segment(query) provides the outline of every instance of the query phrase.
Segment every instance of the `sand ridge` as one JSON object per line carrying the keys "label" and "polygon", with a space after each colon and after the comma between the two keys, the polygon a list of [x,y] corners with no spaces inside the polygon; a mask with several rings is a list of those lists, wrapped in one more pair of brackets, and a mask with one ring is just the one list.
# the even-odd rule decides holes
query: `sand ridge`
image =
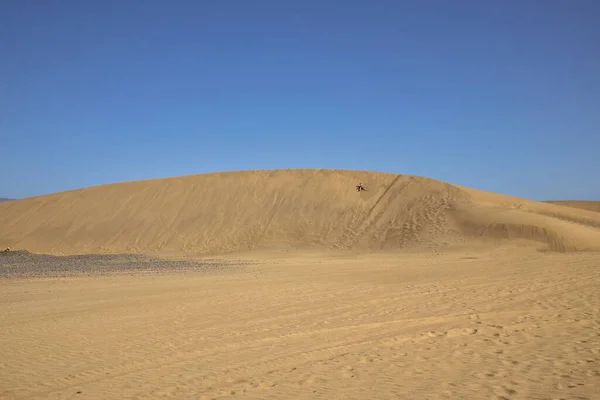
{"label": "sand ridge", "polygon": [[[125,253],[173,253],[205,255],[265,249],[289,249],[293,250],[326,249],[376,251],[394,251],[412,248],[435,248],[462,244],[477,240],[528,239],[552,251],[579,251],[600,249],[600,213],[471,189],[424,177],[380,172],[324,169],[281,169],[212,173],[102,185],[12,201],[0,204],[0,244],[12,248],[54,254]],[[356,192],[354,186],[361,181],[369,188],[366,192]]]}
{"label": "sand ridge", "polygon": [[600,201],[582,200],[556,200],[552,201],[546,201],[547,203],[552,204],[560,205],[582,209],[591,211],[600,212]]}

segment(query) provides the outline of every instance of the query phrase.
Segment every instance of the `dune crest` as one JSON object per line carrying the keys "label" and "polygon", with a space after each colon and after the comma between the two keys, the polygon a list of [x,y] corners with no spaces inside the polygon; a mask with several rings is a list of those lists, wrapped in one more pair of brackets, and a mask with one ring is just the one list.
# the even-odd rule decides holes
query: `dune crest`
{"label": "dune crest", "polygon": [[[413,247],[438,247],[477,239],[526,239],[542,243],[554,251],[598,250],[600,246],[600,213],[471,189],[423,177],[366,171],[315,169],[283,169],[212,173],[102,185],[7,202],[0,204],[0,245],[37,252],[60,254],[172,252],[207,254],[264,249],[355,249],[369,251],[390,251]],[[363,182],[369,190],[357,193],[354,185]]]}
{"label": "dune crest", "polygon": [[580,200],[556,200],[554,201],[546,201],[546,203],[559,205],[578,208],[591,211],[600,212],[600,201]]}

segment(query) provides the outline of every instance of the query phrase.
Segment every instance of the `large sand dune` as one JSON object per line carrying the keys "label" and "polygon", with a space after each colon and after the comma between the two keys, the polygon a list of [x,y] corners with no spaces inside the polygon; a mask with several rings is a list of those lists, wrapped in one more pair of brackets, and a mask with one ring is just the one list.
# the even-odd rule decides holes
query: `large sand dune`
{"label": "large sand dune", "polygon": [[[0,253],[0,399],[402,399],[600,399],[600,253],[592,251],[600,246],[600,213],[477,190],[419,177],[371,172],[319,170],[281,170],[220,173],[107,185],[0,203],[0,244],[34,252],[69,253],[157,253],[147,265],[144,256],[77,256],[65,258],[19,252]],[[212,256],[214,264],[194,256],[223,252],[236,252]],[[368,190],[358,194],[353,187],[361,180]]]}
{"label": "large sand dune", "polygon": [[[104,185],[12,201],[0,204],[0,245],[37,252],[61,254],[86,253],[160,252],[205,254],[266,249],[349,249],[372,251],[446,246],[476,240],[523,239],[543,244],[543,248],[559,251],[593,250],[600,248],[600,214],[592,211],[540,202],[466,188],[427,178],[378,172],[312,169],[291,169],[214,173]],[[368,191],[359,193],[354,188],[359,181],[367,185]]]}

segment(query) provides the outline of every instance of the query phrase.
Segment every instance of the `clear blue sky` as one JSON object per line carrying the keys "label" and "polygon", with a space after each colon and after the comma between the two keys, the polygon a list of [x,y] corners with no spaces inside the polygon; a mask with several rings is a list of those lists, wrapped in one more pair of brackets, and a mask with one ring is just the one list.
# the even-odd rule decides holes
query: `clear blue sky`
{"label": "clear blue sky", "polygon": [[471,1],[233,0],[158,1],[4,0],[0,1],[0,196],[17,198],[112,182],[225,170],[301,167],[363,169],[422,175],[477,188],[537,199],[600,199],[600,2],[596,0],[545,0]]}

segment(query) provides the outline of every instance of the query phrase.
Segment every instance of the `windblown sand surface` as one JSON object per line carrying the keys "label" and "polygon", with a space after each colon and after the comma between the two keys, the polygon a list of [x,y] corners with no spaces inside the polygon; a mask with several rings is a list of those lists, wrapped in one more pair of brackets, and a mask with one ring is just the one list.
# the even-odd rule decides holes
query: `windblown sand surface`
{"label": "windblown sand surface", "polygon": [[[430,248],[469,243],[475,239],[522,238],[536,241],[544,248],[557,251],[600,250],[600,213],[475,190],[421,177],[374,172],[334,170],[293,169],[285,170],[228,172],[112,184],[0,203],[0,245],[42,253],[66,254],[115,253],[183,253],[203,255],[257,249],[344,249],[386,251],[411,248]],[[365,192],[356,192],[354,186],[362,181],[369,189]]]}
{"label": "windblown sand surface", "polygon": [[268,399],[600,399],[600,253],[561,254],[536,252],[526,244],[503,247],[435,253],[338,257],[316,254],[295,258],[269,258],[256,252],[250,256],[264,260],[259,264],[215,274],[190,273],[175,275],[13,280],[0,282],[0,399]]}
{"label": "windblown sand surface", "polygon": [[[600,399],[600,212],[501,195],[414,176],[355,171],[315,170],[283,170],[221,173],[107,185],[0,203],[0,244],[20,252],[0,255],[0,399],[442,399]],[[369,191],[358,193],[353,187],[363,181]]]}
{"label": "windblown sand surface", "polygon": [[589,201],[567,200],[559,200],[555,201],[547,201],[547,203],[560,205],[572,207],[593,211],[600,212],[600,201]]}

